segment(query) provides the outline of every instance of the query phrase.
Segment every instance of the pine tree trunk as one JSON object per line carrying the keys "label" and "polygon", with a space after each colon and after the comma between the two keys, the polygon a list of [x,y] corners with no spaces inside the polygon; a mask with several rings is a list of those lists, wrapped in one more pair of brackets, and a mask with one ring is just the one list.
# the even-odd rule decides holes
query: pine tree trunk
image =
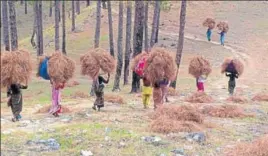
{"label": "pine tree trunk", "polygon": [[86,4],[88,5],[85,6],[90,6],[90,0],[86,0]]}
{"label": "pine tree trunk", "polygon": [[20,4],[23,5],[23,0],[20,0]]}
{"label": "pine tree trunk", "polygon": [[132,19],[132,3],[133,2],[129,1],[127,3],[127,13],[126,30],[126,35],[125,56],[124,74],[124,85],[127,85],[128,84],[129,68],[130,59],[131,51],[131,33],[132,27],[131,29]]}
{"label": "pine tree trunk", "polygon": [[[186,15],[186,0],[182,0],[181,4],[180,21],[179,35],[178,46],[177,50],[176,57],[177,68],[179,69],[181,61],[181,58],[183,49],[184,39],[184,32],[186,20],[185,21]],[[175,82],[174,81],[171,87],[176,88],[176,79]],[[176,77],[177,79],[177,76]]]}
{"label": "pine tree trunk", "polygon": [[8,8],[7,1],[2,1],[2,16],[3,32],[3,40],[5,45],[5,49],[6,51],[10,51],[10,47],[9,32],[9,25],[8,12]]}
{"label": "pine tree trunk", "polygon": [[74,0],[72,0],[72,29],[71,29],[73,33],[75,30],[75,4]]}
{"label": "pine tree trunk", "polygon": [[97,1],[97,5],[96,20],[95,35],[95,41],[94,48],[98,48],[99,46],[100,31],[101,17],[101,0],[99,0]]}
{"label": "pine tree trunk", "polygon": [[27,14],[27,1],[25,1],[24,5],[25,3],[25,14]]}
{"label": "pine tree trunk", "polygon": [[153,47],[155,42],[156,35],[157,29],[158,18],[160,10],[160,1],[156,0],[155,2],[155,6],[153,20],[152,27],[152,31],[150,43],[150,47]]}
{"label": "pine tree trunk", "polygon": [[159,29],[160,19],[161,7],[159,7],[159,11],[157,21],[156,35],[155,38],[155,43],[158,43],[158,39]]}
{"label": "pine tree trunk", "polygon": [[103,9],[107,9],[106,4],[106,0],[102,0],[102,5]]}
{"label": "pine tree trunk", "polygon": [[66,56],[66,28],[65,24],[66,20],[65,15],[65,1],[62,1],[62,51]]}
{"label": "pine tree trunk", "polygon": [[11,50],[14,51],[18,49],[18,38],[17,33],[16,18],[16,13],[14,1],[8,1],[9,7],[9,19],[10,25],[11,41]]}
{"label": "pine tree trunk", "polygon": [[59,22],[61,22],[61,13],[60,9],[61,3],[60,0],[58,5],[59,7],[59,12],[58,10],[59,13],[58,14]]}
{"label": "pine tree trunk", "polygon": [[58,51],[60,47],[59,46],[59,0],[55,0],[55,51]]}
{"label": "pine tree trunk", "polygon": [[108,13],[109,27],[109,37],[110,49],[110,53],[114,58],[114,49],[113,34],[113,26],[112,21],[113,23],[112,18],[112,14],[111,5],[111,1],[106,2],[108,3]]}
{"label": "pine tree trunk", "polygon": [[[37,23],[38,13],[38,9],[37,11],[38,7],[38,4],[36,0],[33,5],[34,19],[33,28],[33,32],[31,38],[31,44],[33,48],[37,48],[37,46],[36,43],[37,41],[38,43],[38,35],[36,35],[37,33],[38,26],[36,25],[38,25]],[[34,39],[35,35],[37,36],[36,41],[35,43],[35,40]],[[39,54],[38,48],[37,51],[37,57]]]}
{"label": "pine tree trunk", "polygon": [[53,13],[52,6],[52,1],[50,1],[49,12],[49,17],[52,17],[52,11]]}
{"label": "pine tree trunk", "polygon": [[37,18],[36,17],[37,27],[37,52],[38,56],[44,55],[43,54],[43,29],[42,14],[42,1],[38,1],[34,2],[37,3],[36,10],[37,8],[36,12],[36,16]]}
{"label": "pine tree trunk", "polygon": [[149,2],[147,0],[145,3],[145,15],[144,19],[145,17],[144,22],[144,28],[145,34],[144,32],[145,36],[144,34],[145,40],[144,38],[145,50],[147,52],[149,52],[149,48],[148,37],[148,8],[149,4],[148,6]]}
{"label": "pine tree trunk", "polygon": [[[142,1],[135,1],[135,16],[134,29],[133,42],[133,46],[134,50],[133,57],[134,57],[142,52],[143,36],[144,17],[144,2]],[[140,90],[140,79],[138,75],[134,72],[133,73],[132,86],[131,93],[139,92]]]}
{"label": "pine tree trunk", "polygon": [[120,1],[119,4],[119,12],[118,29],[118,43],[117,48],[118,52],[117,57],[118,57],[117,64],[116,74],[114,84],[113,91],[120,91],[120,80],[122,71],[123,61],[123,1]]}
{"label": "pine tree trunk", "polygon": [[76,11],[79,16],[80,13],[80,1],[78,0],[76,2]]}

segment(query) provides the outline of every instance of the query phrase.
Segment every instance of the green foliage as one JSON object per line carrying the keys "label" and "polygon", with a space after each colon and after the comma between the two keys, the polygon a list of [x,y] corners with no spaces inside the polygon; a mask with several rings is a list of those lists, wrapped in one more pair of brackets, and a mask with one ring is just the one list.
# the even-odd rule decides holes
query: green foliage
{"label": "green foliage", "polygon": [[161,10],[167,12],[171,10],[171,8],[172,4],[168,1],[161,1],[160,4]]}

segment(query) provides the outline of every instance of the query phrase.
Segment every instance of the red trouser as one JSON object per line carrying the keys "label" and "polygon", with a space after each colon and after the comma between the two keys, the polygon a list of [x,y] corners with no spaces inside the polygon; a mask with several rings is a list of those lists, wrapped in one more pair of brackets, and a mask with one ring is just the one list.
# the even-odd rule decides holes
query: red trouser
{"label": "red trouser", "polygon": [[199,92],[200,91],[204,91],[204,83],[202,82],[198,82],[197,87]]}

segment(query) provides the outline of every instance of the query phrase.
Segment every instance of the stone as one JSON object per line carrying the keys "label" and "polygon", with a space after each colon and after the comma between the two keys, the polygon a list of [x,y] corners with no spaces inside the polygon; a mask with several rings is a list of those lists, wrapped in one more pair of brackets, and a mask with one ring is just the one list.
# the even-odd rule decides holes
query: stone
{"label": "stone", "polygon": [[91,151],[81,150],[80,155],[83,156],[93,156],[93,153]]}
{"label": "stone", "polygon": [[125,142],[121,141],[119,144],[120,147],[125,147],[126,146]]}
{"label": "stone", "polygon": [[160,156],[166,156],[166,154],[162,154],[164,153],[160,154]]}
{"label": "stone", "polygon": [[106,135],[111,132],[111,129],[108,127],[105,128],[105,133]]}
{"label": "stone", "polygon": [[194,141],[200,143],[204,143],[206,141],[206,137],[204,133],[202,132],[198,132],[196,133],[190,133],[186,136],[186,140],[190,141],[190,142]]}
{"label": "stone", "polygon": [[109,141],[110,139],[110,137],[106,136],[105,137],[105,141]]}
{"label": "stone", "polygon": [[184,149],[178,148],[179,149],[175,149],[171,151],[172,153],[177,154],[184,155]]}
{"label": "stone", "polygon": [[60,144],[53,138],[51,138],[47,140],[42,140],[44,139],[34,141],[30,140],[29,139],[26,143],[26,145],[33,147],[31,149],[35,151],[40,151],[38,152],[45,151],[50,151],[59,150],[60,146]]}
{"label": "stone", "polygon": [[146,142],[152,143],[159,142],[162,140],[160,137],[154,136],[149,136],[145,137],[142,137],[140,138]]}

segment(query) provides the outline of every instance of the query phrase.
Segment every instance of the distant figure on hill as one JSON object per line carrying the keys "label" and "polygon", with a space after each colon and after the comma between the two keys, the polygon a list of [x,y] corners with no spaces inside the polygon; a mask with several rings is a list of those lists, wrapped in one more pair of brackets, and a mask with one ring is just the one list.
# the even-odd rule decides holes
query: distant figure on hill
{"label": "distant figure on hill", "polygon": [[220,34],[219,32],[220,36],[220,41],[222,46],[224,46],[225,36],[225,32],[223,30]]}

